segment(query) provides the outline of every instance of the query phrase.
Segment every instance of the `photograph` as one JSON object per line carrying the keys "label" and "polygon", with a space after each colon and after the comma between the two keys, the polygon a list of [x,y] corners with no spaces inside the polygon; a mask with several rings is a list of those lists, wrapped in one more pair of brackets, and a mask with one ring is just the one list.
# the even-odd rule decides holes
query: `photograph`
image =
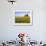
{"label": "photograph", "polygon": [[32,10],[16,10],[15,15],[15,24],[18,25],[32,25]]}

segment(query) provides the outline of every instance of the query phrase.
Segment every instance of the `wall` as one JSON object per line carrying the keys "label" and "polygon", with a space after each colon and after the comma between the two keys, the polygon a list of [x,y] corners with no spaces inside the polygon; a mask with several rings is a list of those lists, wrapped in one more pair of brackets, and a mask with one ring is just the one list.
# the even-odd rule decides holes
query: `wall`
{"label": "wall", "polygon": [[[15,2],[13,6],[12,4],[7,2],[7,0],[2,0],[4,1],[0,0],[0,40],[8,40],[15,39],[17,36],[18,32],[25,32],[31,35],[31,38],[38,41],[43,40],[43,41],[46,40],[46,35],[45,37],[46,33],[46,20],[45,22],[46,18],[46,1],[44,0],[17,0],[16,4]],[[15,26],[13,23],[14,14],[15,10],[16,10],[18,9],[22,10],[20,9],[32,9],[33,11],[33,25],[31,26]]]}

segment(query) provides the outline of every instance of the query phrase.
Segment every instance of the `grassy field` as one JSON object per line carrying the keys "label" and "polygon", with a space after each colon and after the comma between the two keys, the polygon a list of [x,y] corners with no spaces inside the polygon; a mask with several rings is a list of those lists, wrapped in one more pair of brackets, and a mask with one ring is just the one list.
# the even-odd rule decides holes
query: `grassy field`
{"label": "grassy field", "polygon": [[18,16],[15,16],[15,23],[30,23],[30,16],[20,16],[22,17]]}

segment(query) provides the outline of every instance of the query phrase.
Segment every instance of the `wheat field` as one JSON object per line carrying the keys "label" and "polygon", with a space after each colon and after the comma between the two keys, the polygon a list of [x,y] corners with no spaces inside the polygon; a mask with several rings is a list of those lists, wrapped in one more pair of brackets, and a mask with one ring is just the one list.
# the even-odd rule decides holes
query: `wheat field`
{"label": "wheat field", "polygon": [[30,16],[15,16],[15,23],[30,23]]}

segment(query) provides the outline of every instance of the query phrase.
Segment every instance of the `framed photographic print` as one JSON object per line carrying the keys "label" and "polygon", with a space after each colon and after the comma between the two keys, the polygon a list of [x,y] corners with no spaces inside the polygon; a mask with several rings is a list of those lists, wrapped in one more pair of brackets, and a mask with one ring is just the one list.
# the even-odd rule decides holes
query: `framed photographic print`
{"label": "framed photographic print", "polygon": [[15,25],[32,25],[32,24],[33,20],[32,22],[33,15],[32,14],[32,10],[16,10],[15,15]]}

